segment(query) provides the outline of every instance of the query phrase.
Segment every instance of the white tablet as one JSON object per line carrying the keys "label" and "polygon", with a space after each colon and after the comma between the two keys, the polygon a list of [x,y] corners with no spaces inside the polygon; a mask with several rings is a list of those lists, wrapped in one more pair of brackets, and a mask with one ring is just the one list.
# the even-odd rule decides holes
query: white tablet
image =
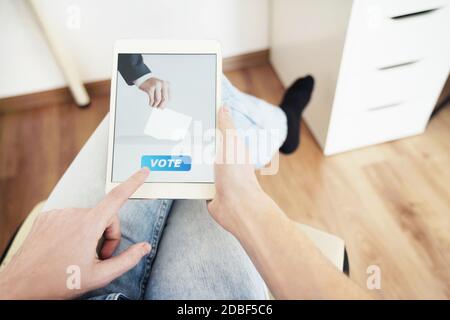
{"label": "white tablet", "polygon": [[222,73],[220,47],[217,41],[163,40],[120,40],[115,45],[111,86],[109,139],[108,147],[106,192],[125,180],[142,167],[148,167],[151,172],[145,184],[134,194],[132,198],[206,199],[211,199],[215,193],[214,164],[216,140],[217,111],[220,105],[220,82]]}

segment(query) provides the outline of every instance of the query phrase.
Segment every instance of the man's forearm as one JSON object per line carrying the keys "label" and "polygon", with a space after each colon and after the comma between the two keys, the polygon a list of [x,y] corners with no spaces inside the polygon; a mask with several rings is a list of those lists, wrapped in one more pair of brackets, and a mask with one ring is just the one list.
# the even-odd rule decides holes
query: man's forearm
{"label": "man's forearm", "polygon": [[133,85],[135,80],[139,78],[144,75],[148,74],[152,71],[144,64],[143,58],[141,54],[125,54],[123,53],[118,55],[118,70],[128,85]]}
{"label": "man's forearm", "polygon": [[367,294],[353,283],[333,266],[301,231],[296,223],[289,219],[270,197],[263,193],[257,197],[258,202],[244,200],[242,211],[236,215],[237,220],[236,227],[232,231],[242,244],[268,285],[275,297],[285,299],[319,299],[370,298]]}

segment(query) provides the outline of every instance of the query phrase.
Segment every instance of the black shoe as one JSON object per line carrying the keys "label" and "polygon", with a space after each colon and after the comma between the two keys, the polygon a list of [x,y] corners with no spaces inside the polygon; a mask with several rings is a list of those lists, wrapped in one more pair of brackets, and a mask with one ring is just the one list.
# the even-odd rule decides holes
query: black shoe
{"label": "black shoe", "polygon": [[297,79],[286,91],[280,106],[285,113],[287,118],[287,136],[285,141],[279,150],[285,154],[290,154],[296,150],[300,142],[300,130],[301,116],[310,100],[314,86],[314,79],[311,75],[305,76],[307,77]]}

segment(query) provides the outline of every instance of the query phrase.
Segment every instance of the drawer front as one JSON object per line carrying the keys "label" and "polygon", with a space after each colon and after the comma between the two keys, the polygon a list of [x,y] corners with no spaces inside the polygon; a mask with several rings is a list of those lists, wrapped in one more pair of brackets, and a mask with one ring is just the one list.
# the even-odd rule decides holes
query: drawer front
{"label": "drawer front", "polygon": [[370,110],[362,113],[358,113],[341,115],[333,115],[331,120],[324,152],[328,155],[370,145],[393,140],[420,133],[424,130],[428,121],[430,110],[423,99],[418,99],[409,101],[379,109]]}
{"label": "drawer front", "polygon": [[408,60],[421,59],[437,52],[445,52],[450,53],[450,41],[445,41],[449,38],[450,22],[450,0],[422,0],[394,1],[365,0],[356,1],[349,32],[355,50],[362,56],[366,58],[365,63],[377,68],[387,67]]}
{"label": "drawer front", "polygon": [[[380,10],[383,15],[391,17],[395,17],[413,14],[418,12],[422,12],[428,10],[439,7],[443,7],[450,4],[450,0],[359,0],[365,8],[371,9],[375,8],[374,11],[367,12],[377,14]],[[374,19],[379,18],[375,16]]]}
{"label": "drawer front", "polygon": [[340,113],[348,113],[361,112],[373,110],[394,104],[398,104],[409,101],[425,97],[429,106],[433,104],[437,98],[440,90],[450,70],[450,61],[440,54],[439,56],[418,60],[405,61],[396,65],[383,68],[370,68],[363,66],[358,70],[352,65],[349,69],[342,72],[335,98],[334,109]]}

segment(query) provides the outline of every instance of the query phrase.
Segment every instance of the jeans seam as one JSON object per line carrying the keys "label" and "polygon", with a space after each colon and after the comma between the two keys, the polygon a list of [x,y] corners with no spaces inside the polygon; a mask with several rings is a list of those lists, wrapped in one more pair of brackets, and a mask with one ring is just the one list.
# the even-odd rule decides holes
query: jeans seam
{"label": "jeans seam", "polygon": [[140,285],[139,299],[143,299],[145,294],[147,284],[150,276],[153,260],[156,254],[157,248],[164,222],[168,215],[166,209],[168,206],[168,200],[161,200],[161,204],[157,212],[158,218],[153,231],[151,233],[153,236],[151,240],[151,244],[152,248],[151,253],[146,257],[145,262],[144,274],[143,274]]}

